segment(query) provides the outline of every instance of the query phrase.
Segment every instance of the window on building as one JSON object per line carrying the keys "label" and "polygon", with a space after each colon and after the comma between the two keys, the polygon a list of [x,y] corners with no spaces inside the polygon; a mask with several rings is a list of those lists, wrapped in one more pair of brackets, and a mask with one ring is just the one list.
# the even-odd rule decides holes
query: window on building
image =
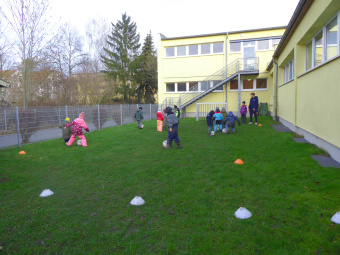
{"label": "window on building", "polygon": [[338,35],[337,37],[338,31],[338,26],[337,17],[335,17],[326,27],[326,39],[327,51],[326,60],[327,60],[336,56],[337,55],[338,47]]}
{"label": "window on building", "polygon": [[230,90],[238,90],[238,80],[234,80],[230,82]]}
{"label": "window on building", "polygon": [[310,42],[306,45],[306,70],[310,70],[312,67],[312,41]]}
{"label": "window on building", "polygon": [[210,81],[203,81],[202,83],[201,81],[201,86],[200,91],[205,91],[209,89],[210,87]]}
{"label": "window on building", "polygon": [[230,52],[233,53],[237,52],[241,52],[241,42],[232,42],[234,43],[230,43]]}
{"label": "window on building", "polygon": [[213,46],[213,53],[223,53],[224,43],[214,43]]}
{"label": "window on building", "polygon": [[166,83],[166,92],[175,92],[175,83]]}
{"label": "window on building", "polygon": [[274,45],[280,44],[279,43],[281,39],[272,39],[272,48],[274,48]]}
{"label": "window on building", "polygon": [[315,66],[316,66],[320,65],[323,61],[323,31],[320,31],[315,37],[315,46],[314,50],[315,54],[315,58],[314,60]]}
{"label": "window on building", "polygon": [[249,89],[253,89],[253,85],[254,83],[252,79],[248,79],[250,80],[242,80],[243,84],[243,88],[244,90]]}
{"label": "window on building", "polygon": [[189,82],[189,91],[198,91],[198,82]]}
{"label": "window on building", "polygon": [[256,79],[256,89],[267,89],[267,79]]}
{"label": "window on building", "polygon": [[186,83],[185,82],[183,83],[177,83],[177,91],[180,92],[185,92],[186,90]]}
{"label": "window on building", "polygon": [[294,58],[291,60],[285,65],[283,75],[283,83],[289,82],[290,81],[294,79]]}
{"label": "window on building", "polygon": [[256,43],[258,43],[258,50],[269,50],[269,41],[271,40],[260,40]]}
{"label": "window on building", "polygon": [[210,54],[210,44],[202,44],[201,47],[201,54]]}
{"label": "window on building", "polygon": [[177,56],[186,56],[186,46],[178,46],[177,49]]}
{"label": "window on building", "polygon": [[340,45],[339,38],[339,21],[340,9],[337,14],[330,19],[311,39],[305,46],[305,72],[323,63],[328,60],[333,58],[339,56],[339,49]]}
{"label": "window on building", "polygon": [[[223,90],[223,85],[218,88],[213,91],[219,92],[222,92]],[[221,82],[220,80],[216,80],[212,82],[212,86],[214,86]]]}
{"label": "window on building", "polygon": [[189,45],[189,55],[198,55],[198,45]]}
{"label": "window on building", "polygon": [[170,47],[166,48],[166,57],[174,57],[175,55],[175,47]]}

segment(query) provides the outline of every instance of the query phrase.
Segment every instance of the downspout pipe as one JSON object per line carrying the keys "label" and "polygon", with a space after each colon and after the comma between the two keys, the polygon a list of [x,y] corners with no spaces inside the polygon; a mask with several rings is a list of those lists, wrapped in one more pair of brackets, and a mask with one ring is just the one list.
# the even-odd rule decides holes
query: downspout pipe
{"label": "downspout pipe", "polygon": [[[225,48],[226,58],[226,79],[228,76],[228,54],[227,49],[228,45],[227,47],[228,43],[228,31],[226,34],[226,44]],[[225,84],[226,102],[226,110],[228,113],[228,98],[227,83]]]}
{"label": "downspout pipe", "polygon": [[275,82],[274,86],[275,86],[274,92],[274,96],[275,112],[275,121],[278,121],[278,113],[277,109],[278,103],[277,97],[278,89],[278,65],[276,61],[275,63],[275,59],[273,56],[273,63],[275,67],[274,71],[275,75],[275,79],[274,82]]}

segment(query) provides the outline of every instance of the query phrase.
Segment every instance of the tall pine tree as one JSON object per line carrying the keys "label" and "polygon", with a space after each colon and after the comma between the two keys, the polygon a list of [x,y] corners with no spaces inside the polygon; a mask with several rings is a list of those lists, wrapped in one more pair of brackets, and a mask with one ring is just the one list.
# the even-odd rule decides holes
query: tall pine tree
{"label": "tall pine tree", "polygon": [[141,56],[140,57],[140,67],[139,78],[140,84],[138,88],[138,102],[140,103],[141,99],[143,99],[145,103],[154,103],[155,100],[154,95],[157,91],[158,84],[157,67],[157,58],[153,43],[151,32],[145,38]]}
{"label": "tall pine tree", "polygon": [[139,44],[140,36],[137,32],[137,28],[136,23],[131,21],[131,17],[124,13],[122,16],[122,20],[118,20],[116,24],[112,24],[112,31],[108,38],[107,42],[109,46],[108,48],[104,48],[105,53],[104,57],[102,54],[101,58],[105,66],[104,73],[109,77],[119,84],[116,92],[123,94],[125,102],[128,96],[128,79],[133,79],[133,67],[135,60],[138,55],[138,51],[140,47],[140,42]]}

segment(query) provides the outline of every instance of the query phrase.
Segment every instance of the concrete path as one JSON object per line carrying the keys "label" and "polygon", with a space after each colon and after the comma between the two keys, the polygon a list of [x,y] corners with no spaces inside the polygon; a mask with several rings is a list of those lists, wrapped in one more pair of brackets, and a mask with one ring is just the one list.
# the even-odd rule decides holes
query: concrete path
{"label": "concrete path", "polygon": [[273,128],[278,132],[289,132],[291,133],[294,132],[290,130],[290,129],[283,125],[272,125]]}
{"label": "concrete path", "polygon": [[320,155],[311,155],[311,157],[315,160],[323,167],[331,167],[340,168],[340,163],[339,163],[330,157],[328,157]]}

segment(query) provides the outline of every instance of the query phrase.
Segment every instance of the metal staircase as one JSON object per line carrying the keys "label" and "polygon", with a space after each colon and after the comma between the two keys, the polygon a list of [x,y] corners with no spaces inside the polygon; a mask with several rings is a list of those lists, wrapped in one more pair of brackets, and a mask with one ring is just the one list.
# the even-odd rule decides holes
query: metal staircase
{"label": "metal staircase", "polygon": [[230,81],[237,77],[239,74],[244,75],[258,75],[259,71],[259,61],[258,57],[256,58],[239,58],[202,81],[197,83],[195,86],[191,87],[189,92],[182,93],[178,99],[177,104],[181,109],[184,109],[190,105],[204,97],[225,84]]}

